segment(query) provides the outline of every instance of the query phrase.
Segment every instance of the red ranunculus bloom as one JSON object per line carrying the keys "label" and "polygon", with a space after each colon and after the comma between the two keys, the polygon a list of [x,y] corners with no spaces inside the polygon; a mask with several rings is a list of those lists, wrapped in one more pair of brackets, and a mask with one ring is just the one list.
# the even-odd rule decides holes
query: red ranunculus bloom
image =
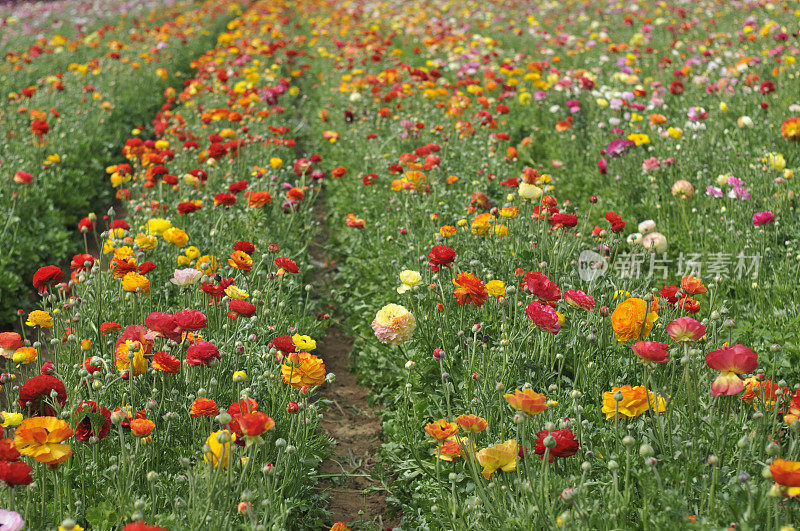
{"label": "red ranunculus bloom", "polygon": [[280,257],[275,259],[274,263],[280,268],[287,272],[295,274],[299,272],[299,268],[294,260],[282,257]]}
{"label": "red ranunculus bloom", "polygon": [[617,214],[613,212],[609,212],[605,214],[605,219],[611,224],[611,228],[613,232],[617,233],[623,230],[625,226],[626,222]]}
{"label": "red ranunculus bloom", "polygon": [[229,303],[230,310],[238,316],[250,317],[254,315],[256,310],[254,305],[244,300],[240,299],[232,299]]}
{"label": "red ranunculus bloom", "polygon": [[179,328],[185,331],[196,331],[205,328],[207,324],[207,318],[201,311],[194,309],[180,310],[174,314],[175,319]]}
{"label": "red ranunculus bloom", "polygon": [[529,303],[526,309],[526,314],[530,321],[537,327],[551,334],[557,334],[561,327],[556,310],[550,306],[534,301]]}
{"label": "red ranunculus bloom", "polygon": [[255,245],[247,241],[237,241],[233,248],[236,250],[241,251],[251,256],[255,250]]}
{"label": "red ranunculus bloom", "polygon": [[546,437],[551,436],[555,438],[556,442],[556,446],[550,449],[548,462],[552,462],[555,457],[569,457],[576,454],[579,448],[579,444],[575,437],[574,433],[569,429],[564,429],[552,431],[544,430],[537,433],[534,453],[540,455],[544,458],[545,449],[544,442]]}
{"label": "red ranunculus bloom", "polygon": [[561,299],[561,293],[559,287],[545,275],[537,271],[527,273],[523,278],[523,289],[538,298],[541,302],[548,303]]}
{"label": "red ranunculus bloom", "polygon": [[200,341],[190,346],[187,351],[186,362],[189,365],[200,365],[207,366],[213,360],[220,360],[220,354],[218,348],[213,344],[207,341]]}
{"label": "red ranunculus bloom", "polygon": [[8,486],[12,488],[19,485],[25,486],[31,484],[33,480],[30,474],[32,467],[25,462],[17,461],[0,461],[0,481],[5,482]]}
{"label": "red ranunculus bloom", "polygon": [[[66,403],[67,395],[65,387],[63,382],[54,376],[46,374],[42,374],[33,377],[25,382],[19,392],[19,406],[31,415],[44,416],[56,416],[56,411],[50,404],[54,402],[62,406]],[[54,390],[57,393],[55,399],[51,398],[51,394]]]}
{"label": "red ranunculus bloom", "polygon": [[278,349],[285,354],[296,352],[296,347],[291,337],[287,335],[280,335],[275,338],[272,342],[273,346]]}
{"label": "red ranunculus bloom", "polygon": [[174,341],[179,342],[181,341],[181,331],[174,315],[166,312],[152,312],[145,318],[145,322],[148,328]]}
{"label": "red ranunculus bloom", "polygon": [[48,286],[60,283],[63,279],[63,273],[60,268],[54,265],[49,265],[38,269],[33,278],[33,286],[38,289],[39,293],[42,294],[47,290]]}
{"label": "red ranunculus bloom", "polygon": [[93,436],[101,440],[108,436],[111,426],[111,411],[105,407],[100,407],[93,401],[83,401],[76,410],[76,415],[77,423],[75,431],[75,438],[79,441],[86,442]]}
{"label": "red ranunculus bloom", "polygon": [[443,246],[434,246],[428,254],[429,262],[428,268],[433,272],[437,272],[442,265],[449,268],[455,259],[455,251],[449,247]]}

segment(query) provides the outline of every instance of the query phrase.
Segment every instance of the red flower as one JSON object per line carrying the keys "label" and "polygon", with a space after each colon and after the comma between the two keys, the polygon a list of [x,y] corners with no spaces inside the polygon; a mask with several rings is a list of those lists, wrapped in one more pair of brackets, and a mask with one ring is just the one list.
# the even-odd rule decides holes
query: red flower
{"label": "red flower", "polygon": [[669,345],[665,343],[646,341],[638,341],[631,346],[636,355],[643,360],[657,364],[666,363],[668,360],[668,349]]}
{"label": "red flower", "polygon": [[252,256],[252,255],[255,250],[255,245],[247,241],[237,241],[234,247],[235,250],[240,251]]}
{"label": "red flower", "polygon": [[579,444],[575,437],[574,433],[569,429],[563,429],[553,431],[543,430],[537,433],[534,452],[538,455],[542,455],[543,460],[546,447],[545,448],[544,441],[546,437],[551,436],[556,440],[556,446],[550,449],[548,462],[552,462],[555,457],[569,457],[576,454],[579,448]]}
{"label": "red flower", "polygon": [[291,337],[287,335],[280,335],[275,338],[272,342],[273,346],[278,349],[285,354],[293,353],[296,352],[296,347]]}
{"label": "red flower", "polygon": [[682,82],[679,80],[674,80],[670,85],[669,89],[672,94],[675,95],[679,95],[683,94],[684,90],[684,86]]}
{"label": "red flower", "polygon": [[220,360],[221,358],[218,348],[212,343],[205,341],[200,341],[193,344],[187,349],[186,362],[189,365],[199,365],[208,366],[212,360]]}
{"label": "red flower", "polygon": [[280,257],[275,259],[274,263],[280,268],[287,272],[295,274],[299,272],[299,268],[294,260],[282,257]]}
{"label": "red flower", "polygon": [[178,358],[163,351],[159,351],[154,354],[151,364],[151,367],[157,370],[171,374],[179,373],[181,361]]}
{"label": "red flower", "polygon": [[111,426],[111,411],[105,407],[99,408],[95,401],[83,401],[76,410],[77,425],[75,431],[75,438],[79,441],[86,442],[93,436],[101,440],[108,436]]}
{"label": "red flower", "polygon": [[[78,272],[90,269],[94,265],[95,259],[91,254],[75,254],[71,261],[70,268],[75,271]],[[89,262],[88,266],[84,265]]]}
{"label": "red flower", "polygon": [[87,233],[94,230],[95,226],[94,222],[90,219],[88,217],[84,217],[79,221],[78,226],[79,231],[83,233]]}
{"label": "red flower", "polygon": [[611,228],[613,232],[617,233],[623,230],[625,226],[626,222],[617,214],[613,212],[609,212],[605,214],[605,219],[611,224]]}
{"label": "red flower", "polygon": [[181,331],[176,320],[175,316],[169,313],[161,312],[152,312],[145,318],[145,322],[148,328],[174,341],[179,342],[181,341]]}
{"label": "red flower", "polygon": [[245,190],[248,184],[248,180],[242,180],[237,182],[236,182],[229,185],[229,192],[235,194],[236,194]]}
{"label": "red flower", "polygon": [[212,299],[209,304],[214,303],[219,304],[219,300],[224,293],[224,290],[228,287],[233,284],[234,280],[233,278],[228,278],[226,279],[221,279],[217,284],[203,283],[201,286],[201,291],[210,295]]}
{"label": "red flower", "polygon": [[554,229],[575,227],[577,224],[577,215],[572,215],[561,213],[555,213],[548,218],[548,222]]}
{"label": "red flower", "polygon": [[443,246],[434,246],[428,254],[429,262],[428,268],[433,272],[439,271],[440,266],[444,266],[450,268],[455,259],[455,251],[449,247]]}
{"label": "red flower", "polygon": [[207,318],[201,311],[194,309],[180,310],[173,315],[179,328],[182,330],[196,331],[205,328],[207,324]]}
{"label": "red flower", "polygon": [[149,525],[142,521],[138,521],[136,522],[132,522],[126,525],[123,529],[123,531],[168,531],[170,530],[157,526],[153,526]]}
{"label": "red flower", "polygon": [[195,400],[192,405],[190,411],[190,415],[193,417],[211,416],[213,417],[219,415],[219,409],[216,403],[212,400],[204,397],[200,397]]}
{"label": "red flower", "polygon": [[48,133],[50,129],[48,123],[44,120],[35,120],[31,123],[30,128],[31,132],[38,137],[42,137]]}
{"label": "red flower", "polygon": [[255,411],[242,415],[238,415],[236,419],[244,435],[248,437],[256,437],[273,428],[275,424],[274,420],[265,413],[257,411]]}
{"label": "red flower", "polygon": [[114,322],[105,322],[101,324],[100,329],[101,335],[105,336],[112,331],[121,330],[121,324]]}
{"label": "red flower", "polygon": [[5,461],[0,461],[0,481],[4,482],[11,488],[18,485],[27,485],[31,484],[33,480],[30,474],[32,467],[25,462]]}
{"label": "red flower", "polygon": [[20,457],[21,455],[16,446],[13,438],[4,438],[0,440],[0,461],[14,461]]}
{"label": "red flower", "polygon": [[666,299],[673,304],[678,302],[679,298],[678,293],[681,288],[677,286],[666,286],[660,291],[660,296]]}
{"label": "red flower", "polygon": [[143,275],[148,273],[153,270],[157,267],[155,263],[151,261],[147,261],[139,265],[138,272]]}
{"label": "red flower", "polygon": [[569,289],[564,294],[564,300],[571,306],[578,307],[590,312],[594,310],[595,306],[594,298],[580,290]]}
{"label": "red flower", "polygon": [[48,285],[60,283],[63,279],[63,273],[60,268],[54,265],[50,265],[38,269],[33,278],[33,286],[38,289],[39,293],[42,294],[47,290]]}
{"label": "red flower", "polygon": [[557,285],[553,282],[545,275],[538,271],[534,271],[525,274],[522,288],[532,294],[542,302],[549,303],[561,299],[561,292]]}
{"label": "red flower", "polygon": [[[25,382],[19,392],[19,405],[31,415],[46,416],[56,416],[56,410],[49,404],[54,401],[63,407],[66,402],[67,398],[66,390],[63,382],[51,375],[46,374],[42,374],[33,377]],[[51,398],[51,394],[54,390],[57,393],[55,399]]]}
{"label": "red flower", "polygon": [[192,202],[182,202],[177,205],[177,210],[179,214],[187,214],[192,213],[200,209],[202,207],[196,203]]}
{"label": "red flower", "polygon": [[254,305],[244,300],[238,299],[232,299],[229,303],[230,310],[238,316],[250,317],[254,315],[256,310]]}
{"label": "red flower", "polygon": [[537,327],[551,334],[557,334],[561,327],[556,310],[549,306],[535,301],[528,304],[526,310],[526,314],[531,322]]}
{"label": "red flower", "polygon": [[223,205],[227,207],[236,204],[236,198],[234,194],[228,193],[220,193],[215,195],[213,199],[215,206]]}

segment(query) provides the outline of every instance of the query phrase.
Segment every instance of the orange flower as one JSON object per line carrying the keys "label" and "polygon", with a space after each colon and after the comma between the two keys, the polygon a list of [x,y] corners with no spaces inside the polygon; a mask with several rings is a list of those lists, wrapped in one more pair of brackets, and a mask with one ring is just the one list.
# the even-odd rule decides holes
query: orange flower
{"label": "orange flower", "polygon": [[474,433],[479,433],[487,428],[487,421],[483,418],[473,414],[468,415],[461,415],[456,418],[456,422],[460,427],[466,431]]}
{"label": "orange flower", "polygon": [[768,408],[772,408],[778,399],[777,390],[781,388],[782,396],[786,396],[790,395],[790,389],[787,387],[779,387],[776,383],[771,380],[762,381],[755,377],[744,380],[745,390],[740,399],[748,403],[752,403],[753,407],[757,409],[761,406]]}
{"label": "orange flower", "polygon": [[770,467],[770,471],[773,477],[783,496],[794,497],[800,495],[800,461],[790,461],[779,458],[774,460]]}
{"label": "orange flower", "polygon": [[781,126],[781,134],[783,138],[794,141],[800,141],[800,117],[792,117],[785,120]]}
{"label": "orange flower", "polygon": [[350,531],[350,529],[348,528],[346,523],[342,521],[337,521],[330,529],[330,531]]}
{"label": "orange flower", "polygon": [[457,275],[453,282],[458,287],[453,290],[453,294],[457,299],[459,304],[472,303],[477,307],[483,306],[488,296],[488,292],[486,286],[473,274],[469,272],[464,272]]}
{"label": "orange flower", "polygon": [[249,208],[261,208],[266,205],[272,203],[272,198],[268,191],[248,191],[244,193],[248,200]]}
{"label": "orange flower", "polygon": [[438,458],[444,461],[452,462],[456,458],[464,457],[463,452],[465,449],[469,455],[474,456],[475,452],[475,448],[467,437],[462,437],[459,439],[453,436],[442,442],[435,451]]}
{"label": "orange flower", "polygon": [[152,432],[155,427],[155,423],[148,419],[137,418],[130,421],[130,425],[131,431],[135,437],[147,437]]}
{"label": "orange flower", "polygon": [[282,378],[285,384],[291,384],[296,390],[297,388],[318,386],[325,382],[325,365],[322,359],[316,356],[306,352],[294,353],[287,358],[287,362],[282,365],[281,372]]}
{"label": "orange flower", "polygon": [[231,253],[230,258],[228,261],[229,265],[246,273],[251,271],[253,265],[253,261],[251,256],[246,253],[238,250]]}
{"label": "orange flower", "polygon": [[444,419],[440,419],[426,425],[425,430],[429,435],[439,441],[443,441],[449,438],[459,431],[458,424],[448,422]]}
{"label": "orange flower", "polygon": [[694,295],[706,293],[707,289],[702,282],[702,280],[692,276],[684,276],[681,280],[681,287],[687,295]]}
{"label": "orange flower", "polygon": [[191,407],[190,411],[191,417],[211,416],[215,416],[219,414],[219,409],[216,403],[211,399],[200,397],[195,400]]}
{"label": "orange flower", "polygon": [[646,337],[652,329],[654,322],[658,319],[658,315],[652,305],[649,313],[647,302],[639,298],[630,298],[619,304],[614,311],[611,316],[612,325],[616,339],[620,342],[626,342],[632,340],[637,340],[641,337]]}
{"label": "orange flower", "polygon": [[542,412],[547,408],[546,401],[546,397],[542,394],[536,392],[529,388],[524,390],[517,389],[514,394],[507,394],[502,395],[513,408],[526,414],[531,416],[536,415]]}
{"label": "orange flower", "polygon": [[784,422],[789,425],[793,424],[795,421],[800,420],[800,391],[796,391],[792,397],[789,403],[789,413],[784,416]]}
{"label": "orange flower", "polygon": [[15,430],[14,443],[20,453],[31,457],[38,462],[54,466],[66,461],[72,454],[71,445],[61,443],[72,436],[74,432],[66,421],[60,420],[55,417],[33,417],[24,420],[20,426]]}

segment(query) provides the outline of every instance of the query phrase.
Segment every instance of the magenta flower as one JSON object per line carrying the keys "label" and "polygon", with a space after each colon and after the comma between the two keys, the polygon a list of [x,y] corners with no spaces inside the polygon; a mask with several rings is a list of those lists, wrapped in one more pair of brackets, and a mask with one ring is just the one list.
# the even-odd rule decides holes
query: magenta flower
{"label": "magenta flower", "polygon": [[769,211],[759,212],[753,214],[752,221],[755,226],[758,226],[771,223],[774,221],[774,216],[773,212]]}

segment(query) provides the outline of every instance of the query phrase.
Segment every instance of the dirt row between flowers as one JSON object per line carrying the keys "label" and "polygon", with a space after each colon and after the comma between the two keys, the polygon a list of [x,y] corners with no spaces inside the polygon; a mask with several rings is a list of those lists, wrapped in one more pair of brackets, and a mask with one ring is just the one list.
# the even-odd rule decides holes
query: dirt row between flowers
{"label": "dirt row between flowers", "polygon": [[[387,514],[387,486],[372,476],[378,462],[382,439],[382,430],[379,412],[368,404],[366,399],[369,389],[361,385],[352,370],[352,353],[355,340],[341,329],[338,324],[333,324],[319,342],[318,350],[324,358],[327,372],[336,374],[335,384],[325,384],[319,393],[330,402],[320,423],[321,429],[333,440],[331,456],[320,465],[318,493],[330,496],[331,524],[341,520],[351,526],[384,529],[396,526],[400,522],[398,517],[390,518]],[[315,218],[319,225],[313,244],[309,250],[311,261],[315,268],[313,279],[315,296],[335,322],[344,319],[333,300],[336,266],[327,250],[329,238],[328,217],[323,189],[315,206]]]}

